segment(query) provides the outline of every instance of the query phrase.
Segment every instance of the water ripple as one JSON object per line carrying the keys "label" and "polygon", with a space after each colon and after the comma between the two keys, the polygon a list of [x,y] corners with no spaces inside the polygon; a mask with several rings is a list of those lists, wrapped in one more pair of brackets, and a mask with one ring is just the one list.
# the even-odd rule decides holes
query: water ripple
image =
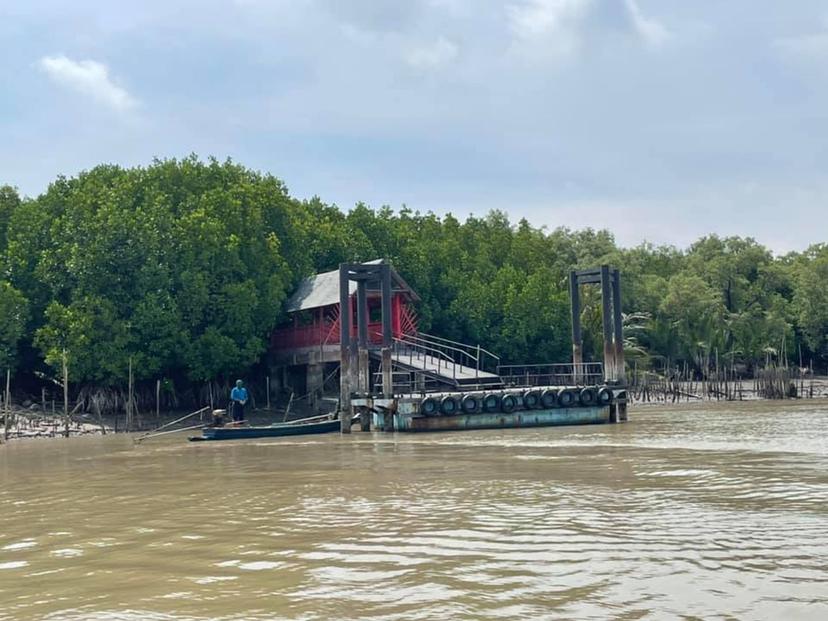
{"label": "water ripple", "polygon": [[828,619],[828,448],[828,406],[786,404],[786,412],[770,411],[765,404],[635,412],[630,425],[403,436],[363,435],[192,446],[171,440],[134,449],[122,436],[4,446],[0,462],[0,619],[197,621],[355,619],[378,621],[449,619]]}

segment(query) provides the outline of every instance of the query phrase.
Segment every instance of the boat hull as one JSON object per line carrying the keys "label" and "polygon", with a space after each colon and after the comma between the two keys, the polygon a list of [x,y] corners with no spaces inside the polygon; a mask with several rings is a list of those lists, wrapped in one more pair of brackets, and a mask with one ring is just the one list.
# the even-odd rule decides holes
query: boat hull
{"label": "boat hull", "polygon": [[202,436],[190,439],[207,440],[228,440],[249,439],[330,433],[340,430],[341,424],[339,420],[334,420],[315,423],[298,424],[294,425],[285,424],[257,427],[210,427],[202,429]]}

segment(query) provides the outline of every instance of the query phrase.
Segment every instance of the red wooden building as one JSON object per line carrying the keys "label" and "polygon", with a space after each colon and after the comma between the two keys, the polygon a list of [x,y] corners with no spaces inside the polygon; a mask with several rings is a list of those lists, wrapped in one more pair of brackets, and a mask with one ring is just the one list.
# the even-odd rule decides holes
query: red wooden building
{"label": "red wooden building", "polygon": [[[279,327],[272,333],[271,344],[273,352],[279,357],[303,358],[302,354],[308,351],[331,352],[330,361],[337,361],[340,332],[339,270],[317,274],[302,281],[296,291],[288,301],[286,309],[289,316],[289,323]],[[417,333],[416,316],[411,304],[419,301],[419,297],[392,267],[392,331],[395,338]],[[369,322],[369,339],[376,344],[381,343],[381,297],[378,285],[369,285],[367,289],[367,298]],[[356,282],[350,282],[351,335],[356,338]],[[382,264],[384,259],[366,262],[372,264]],[[323,360],[329,358],[323,354]]]}

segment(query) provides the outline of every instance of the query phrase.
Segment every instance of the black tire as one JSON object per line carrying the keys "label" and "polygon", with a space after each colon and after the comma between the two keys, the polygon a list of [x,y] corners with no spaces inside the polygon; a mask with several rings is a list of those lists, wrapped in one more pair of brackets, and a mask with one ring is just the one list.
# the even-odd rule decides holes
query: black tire
{"label": "black tire", "polygon": [[547,389],[542,392],[541,398],[541,403],[542,407],[546,409],[550,409],[554,408],[558,406],[558,391],[554,389]]}
{"label": "black tire", "polygon": [[452,415],[457,414],[459,409],[459,400],[455,396],[451,395],[447,395],[441,399],[440,404],[440,412],[445,415]]}
{"label": "black tire", "polygon": [[428,416],[437,416],[440,411],[440,404],[436,398],[432,397],[428,397],[421,402],[420,407],[420,411],[423,415]]}
{"label": "black tire", "polygon": [[516,409],[518,404],[517,399],[514,395],[508,394],[502,397],[500,407],[501,411],[505,413],[511,413]]}
{"label": "black tire", "polygon": [[464,413],[468,414],[472,414],[476,413],[480,411],[482,405],[480,400],[477,396],[471,395],[464,395],[461,400],[461,408]]}
{"label": "black tire", "polygon": [[590,387],[586,387],[581,390],[579,396],[579,401],[582,407],[589,407],[595,405],[597,398],[597,392],[594,388]]}
{"label": "black tire", "polygon": [[528,390],[523,395],[523,404],[525,409],[536,409],[541,407],[541,396],[539,391],[535,390]]}
{"label": "black tire", "polygon": [[500,409],[501,401],[501,395],[493,393],[488,393],[490,394],[485,395],[482,402],[482,408],[484,412],[495,412]]}
{"label": "black tire", "polygon": [[575,403],[577,398],[575,392],[571,390],[561,390],[558,395],[558,406],[564,408],[572,407]]}
{"label": "black tire", "polygon": [[597,399],[598,405],[605,406],[610,405],[613,401],[613,395],[612,390],[607,387],[602,387],[598,392]]}

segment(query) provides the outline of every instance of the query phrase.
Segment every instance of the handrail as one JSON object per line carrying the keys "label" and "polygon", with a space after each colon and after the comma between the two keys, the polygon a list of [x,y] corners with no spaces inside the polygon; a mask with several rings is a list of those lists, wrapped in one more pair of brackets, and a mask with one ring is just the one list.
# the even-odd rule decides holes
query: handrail
{"label": "handrail", "polygon": [[[421,348],[436,353],[440,357],[453,364],[457,364],[456,361],[446,354],[438,349],[417,343],[412,343],[413,340],[424,340],[422,339],[418,339],[409,335],[403,335],[400,337],[392,337],[392,341],[395,343],[399,343]],[[375,332],[374,335],[382,336],[380,332]],[[429,342],[425,341],[423,342],[427,343]]]}
{"label": "handrail", "polygon": [[[437,359],[437,371],[439,374],[441,367],[441,361],[447,370],[449,363],[452,365],[452,377],[456,379],[457,371],[457,362],[449,356],[438,349],[425,345],[407,340],[407,336],[403,334],[403,337],[393,337],[394,344],[401,344],[407,346],[412,349],[420,349],[424,355],[428,355],[427,352],[431,352],[431,356]],[[410,363],[414,356],[409,353]]]}
{"label": "handrail", "polygon": [[[443,365],[448,368],[449,362],[452,366],[452,377],[456,379],[457,375],[457,365],[474,370],[476,378],[482,369],[482,354],[488,355],[498,363],[501,358],[480,347],[461,343],[440,337],[420,333],[418,334],[402,334],[398,336],[391,336],[396,348],[403,345],[409,349],[409,357],[413,357],[413,352],[421,353],[437,358],[437,368],[438,374]],[[381,333],[375,331],[371,334],[382,337]]]}
{"label": "handrail", "polygon": [[[416,335],[402,335],[401,339],[403,343],[422,348],[435,352],[439,352],[441,356],[449,361],[454,365],[466,366],[469,368],[479,369],[478,358],[472,356],[467,352],[452,346],[443,344],[425,339]],[[456,377],[456,366],[453,366],[453,377]],[[457,358],[449,353],[456,352]]]}
{"label": "handrail", "polygon": [[441,341],[455,345],[468,348],[474,350],[478,350],[482,353],[484,353],[499,361],[501,358],[495,354],[479,346],[455,341],[434,335],[420,332],[419,334],[437,341]]}
{"label": "handrail", "polygon": [[529,386],[541,383],[548,383],[560,386],[562,381],[571,381],[573,385],[584,385],[588,383],[599,383],[605,381],[603,364],[599,362],[586,362],[584,363],[555,363],[504,365],[498,366],[497,373],[506,383],[522,381],[522,385]]}
{"label": "handrail", "polygon": [[[499,363],[500,358],[482,347],[465,344],[423,333],[419,335],[406,335],[410,338],[417,339],[426,343],[452,351],[457,352],[461,357],[465,356],[465,361],[462,357],[459,364],[466,364],[477,372],[483,369],[483,361],[480,354],[485,354],[493,358],[495,362],[495,367]],[[467,349],[462,349],[453,345],[458,345]],[[424,338],[420,335],[423,335],[429,338]]]}
{"label": "handrail", "polygon": [[444,347],[450,350],[455,351],[470,358],[472,356],[467,352],[457,348],[450,345],[442,345],[438,343],[435,343],[416,335],[402,335],[401,340],[414,340],[421,341],[427,344],[440,347]]}
{"label": "handrail", "polygon": [[439,357],[453,364],[457,364],[452,358],[443,352],[438,349],[433,348],[426,345],[419,344],[415,343],[409,343],[406,339],[395,337],[392,339],[396,343],[400,343],[408,345],[413,345],[422,349],[436,353],[438,355],[435,357]]}

